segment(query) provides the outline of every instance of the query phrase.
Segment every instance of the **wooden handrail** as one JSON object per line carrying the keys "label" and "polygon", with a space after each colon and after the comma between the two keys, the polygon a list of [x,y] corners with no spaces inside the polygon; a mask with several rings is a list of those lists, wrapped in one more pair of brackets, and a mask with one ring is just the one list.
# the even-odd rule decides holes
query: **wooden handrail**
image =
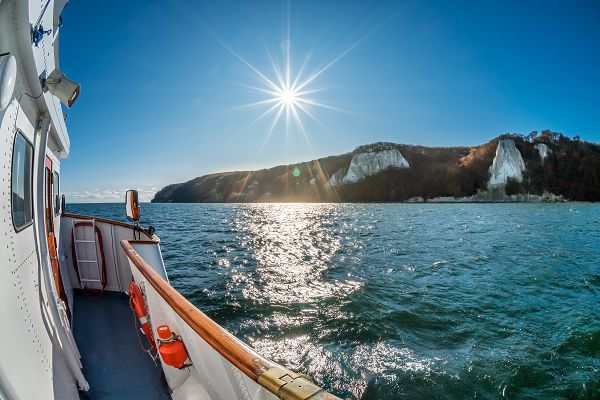
{"label": "wooden handrail", "polygon": [[132,240],[122,240],[121,245],[128,257],[144,277],[170,307],[201,337],[215,350],[242,372],[254,381],[258,381],[259,376],[269,369],[277,365],[263,357],[244,344],[198,309],[161,277],[131,246],[138,241]]}
{"label": "wooden handrail", "polygon": [[135,230],[139,231],[145,234],[149,239],[153,240],[153,236],[149,232],[147,229],[135,226],[135,225],[124,222],[98,217],[86,215],[76,214],[67,212],[63,212],[62,217],[73,218],[83,220],[93,220],[97,222],[118,226]]}
{"label": "wooden handrail", "polygon": [[321,400],[341,400],[337,397],[329,393],[313,383],[305,376],[293,372],[267,359],[239,340],[192,304],[155,271],[134,249],[132,244],[159,244],[157,242],[134,240],[121,240],[121,245],[129,259],[154,289],[173,310],[181,318],[205,341],[223,357],[229,361],[232,365],[270,392],[281,398],[293,400],[298,399]]}

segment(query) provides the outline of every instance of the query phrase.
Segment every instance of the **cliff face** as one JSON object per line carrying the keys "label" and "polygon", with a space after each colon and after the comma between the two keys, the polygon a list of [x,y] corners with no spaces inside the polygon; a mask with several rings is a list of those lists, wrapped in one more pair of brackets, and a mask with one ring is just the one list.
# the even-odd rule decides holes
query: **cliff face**
{"label": "cliff face", "polygon": [[153,202],[251,202],[288,201],[405,201],[419,199],[454,199],[482,201],[521,199],[532,195],[547,199],[564,198],[574,200],[600,201],[600,145],[570,139],[563,135],[545,131],[539,136],[504,135],[478,146],[466,147],[436,148],[388,143],[377,143],[359,147],[352,152],[302,163],[254,171],[242,171],[211,174],[196,178],[184,183],[166,186],[155,195]]}
{"label": "cliff face", "polygon": [[543,164],[546,159],[548,158],[548,154],[550,151],[547,144],[543,143],[537,143],[533,146],[538,150],[541,162]]}
{"label": "cliff face", "polygon": [[364,147],[356,150],[351,160],[350,165],[346,168],[341,168],[331,175],[328,181],[329,187],[336,187],[345,184],[355,183],[374,175],[389,168],[408,168],[409,164],[397,148],[378,150],[373,150],[372,148]]}
{"label": "cliff face", "polygon": [[354,155],[347,172],[343,180],[343,184],[355,183],[380,172],[388,168],[409,168],[409,163],[397,149],[391,149],[375,152],[359,153]]}
{"label": "cliff face", "polygon": [[520,152],[516,146],[514,140],[510,139],[503,139],[498,142],[495,156],[492,164],[489,169],[490,173],[490,179],[488,182],[488,188],[496,187],[505,185],[510,177],[518,182],[523,182],[523,177],[522,172],[526,169],[524,161]]}

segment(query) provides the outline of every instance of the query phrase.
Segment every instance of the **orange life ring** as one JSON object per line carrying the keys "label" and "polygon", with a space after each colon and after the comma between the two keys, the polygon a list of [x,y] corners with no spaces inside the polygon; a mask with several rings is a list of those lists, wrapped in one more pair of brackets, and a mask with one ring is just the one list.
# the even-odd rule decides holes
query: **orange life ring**
{"label": "orange life ring", "polygon": [[141,329],[144,333],[148,341],[156,351],[156,345],[152,333],[150,325],[149,320],[148,314],[145,306],[143,296],[138,286],[132,281],[129,286],[130,302],[136,316],[139,320],[141,325]]}

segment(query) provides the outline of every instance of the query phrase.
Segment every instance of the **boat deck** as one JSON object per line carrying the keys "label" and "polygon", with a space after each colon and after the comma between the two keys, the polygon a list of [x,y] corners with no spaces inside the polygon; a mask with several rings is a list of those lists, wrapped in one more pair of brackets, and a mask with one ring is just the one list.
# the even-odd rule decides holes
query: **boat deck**
{"label": "boat deck", "polygon": [[138,340],[134,326],[135,320],[128,303],[129,297],[125,294],[114,292],[105,292],[96,297],[87,294],[82,291],[76,291],[74,295],[74,336],[82,356],[83,372],[91,387],[89,393],[83,398],[98,399],[161,399],[170,399],[170,392],[158,360],[156,366],[147,353],[141,350],[140,341],[147,348],[147,343],[141,332]]}

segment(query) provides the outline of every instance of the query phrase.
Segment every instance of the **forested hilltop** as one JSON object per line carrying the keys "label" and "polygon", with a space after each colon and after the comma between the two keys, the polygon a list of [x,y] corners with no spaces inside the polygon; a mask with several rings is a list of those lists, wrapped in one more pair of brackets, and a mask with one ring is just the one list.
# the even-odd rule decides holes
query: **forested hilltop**
{"label": "forested hilltop", "polygon": [[543,131],[523,135],[510,133],[502,135],[484,144],[472,147],[430,147],[389,143],[376,143],[358,147],[353,152],[306,162],[253,171],[224,172],[202,176],[186,182],[166,186],[155,195],[153,202],[308,202],[417,201],[600,201],[600,145],[580,140],[578,136],[570,138],[561,133]]}

